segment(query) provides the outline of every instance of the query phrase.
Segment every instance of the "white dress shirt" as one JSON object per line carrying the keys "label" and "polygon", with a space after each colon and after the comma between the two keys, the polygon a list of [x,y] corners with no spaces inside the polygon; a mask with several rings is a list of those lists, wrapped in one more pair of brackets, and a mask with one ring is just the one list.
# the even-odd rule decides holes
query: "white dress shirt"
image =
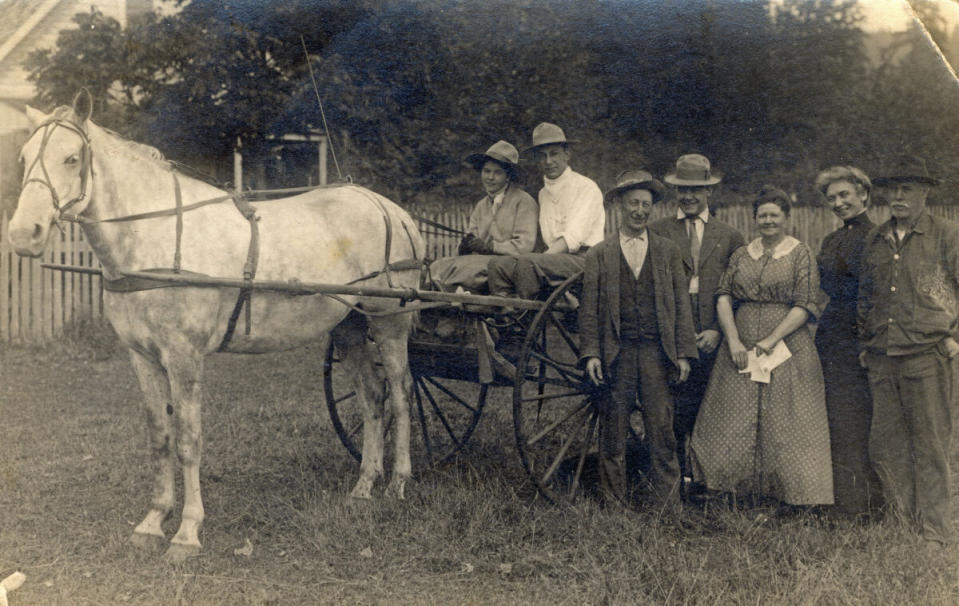
{"label": "white dress shirt", "polygon": [[540,191],[538,196],[540,208],[539,220],[542,237],[547,246],[560,238],[564,239],[570,253],[575,253],[583,246],[594,246],[604,239],[605,213],[602,193],[595,182],[568,167],[557,179],[544,178],[544,186]]}
{"label": "white dress shirt", "polygon": [[620,244],[623,255],[635,278],[638,278],[644,264],[648,249],[648,230],[644,230],[640,235],[634,237],[628,236],[621,231],[619,235]]}

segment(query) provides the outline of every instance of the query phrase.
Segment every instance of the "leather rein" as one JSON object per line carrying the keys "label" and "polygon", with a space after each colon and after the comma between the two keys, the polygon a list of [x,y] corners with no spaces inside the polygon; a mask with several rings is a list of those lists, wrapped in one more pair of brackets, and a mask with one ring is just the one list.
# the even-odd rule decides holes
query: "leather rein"
{"label": "leather rein", "polygon": [[[79,213],[68,213],[69,209],[87,198],[87,188],[93,176],[91,142],[85,131],[75,122],[61,118],[51,118],[38,125],[29,138],[44,129],[40,150],[24,176],[23,187],[35,181],[49,190],[53,206],[57,213],[55,218],[56,226],[62,230],[61,222],[65,221],[85,225],[134,221],[171,216],[176,216],[176,242],[172,273],[181,273],[181,247],[184,213],[198,208],[231,200],[250,225],[251,237],[246,261],[243,270],[243,279],[245,286],[241,288],[218,351],[224,351],[231,341],[240,314],[245,307],[245,335],[251,334],[251,301],[256,273],[259,250],[258,218],[248,200],[241,194],[228,194],[183,205],[181,187],[176,171],[170,170],[174,183],[175,206],[171,208],[103,219],[91,219]],[[83,142],[81,153],[81,192],[63,204],[50,178],[43,159],[45,149],[56,127],[63,127],[77,134]],[[389,214],[376,197],[368,195],[371,201],[380,211],[384,219],[386,231],[385,260],[383,268],[351,280],[348,284],[364,281],[385,274],[389,285],[393,286],[391,272],[418,268],[422,272],[426,259],[416,259],[411,235],[404,222],[403,227],[414,251],[414,259],[390,263],[392,228]],[[104,289],[113,292],[131,292],[159,288],[180,286],[170,282],[153,281],[147,278],[123,277],[117,279],[103,278]],[[308,191],[319,187],[304,187],[281,190],[264,190],[264,193],[288,193]],[[366,313],[362,309],[335,295],[326,295],[361,313]],[[38,166],[44,178],[30,176]],[[172,270],[159,268],[147,271],[166,273]],[[194,272],[184,272],[196,276]]]}

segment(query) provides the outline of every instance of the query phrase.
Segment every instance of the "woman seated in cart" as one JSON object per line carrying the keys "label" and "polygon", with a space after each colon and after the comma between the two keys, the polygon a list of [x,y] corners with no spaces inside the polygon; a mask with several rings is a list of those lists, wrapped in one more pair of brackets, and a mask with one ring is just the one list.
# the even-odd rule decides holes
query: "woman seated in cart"
{"label": "woman seated in cart", "polygon": [[480,175],[485,194],[476,204],[471,214],[466,235],[459,245],[459,256],[439,258],[430,265],[430,272],[433,283],[439,290],[454,291],[458,288],[472,293],[485,294],[487,290],[487,266],[491,255],[516,255],[531,252],[536,242],[538,226],[538,206],[534,199],[517,184],[519,173],[519,154],[516,148],[508,142],[499,140],[484,153],[471,154],[466,160]]}

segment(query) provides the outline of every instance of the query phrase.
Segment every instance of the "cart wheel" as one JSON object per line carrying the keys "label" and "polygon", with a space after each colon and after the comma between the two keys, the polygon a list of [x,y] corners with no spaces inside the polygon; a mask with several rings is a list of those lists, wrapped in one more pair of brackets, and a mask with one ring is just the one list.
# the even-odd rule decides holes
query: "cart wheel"
{"label": "cart wheel", "polygon": [[[415,372],[412,375],[414,390],[411,406],[411,457],[424,457],[426,466],[434,466],[450,458],[466,445],[479,420],[487,397],[489,385],[436,377]],[[362,453],[362,414],[356,405],[355,393],[340,364],[331,344],[324,366],[324,389],[330,417],[338,436],[350,454],[359,461]],[[393,415],[387,403],[385,415],[385,427],[388,440],[393,426]]]}
{"label": "cart wheel", "polygon": [[543,307],[534,317],[528,329],[517,366],[526,372],[518,372],[514,383],[513,406],[514,426],[517,445],[523,465],[542,494],[555,504],[570,501],[580,493],[588,456],[595,458],[598,442],[598,404],[600,395],[589,380],[585,372],[576,366],[579,356],[578,340],[575,334],[576,310],[572,303],[580,294],[582,273],[563,282],[550,296]]}

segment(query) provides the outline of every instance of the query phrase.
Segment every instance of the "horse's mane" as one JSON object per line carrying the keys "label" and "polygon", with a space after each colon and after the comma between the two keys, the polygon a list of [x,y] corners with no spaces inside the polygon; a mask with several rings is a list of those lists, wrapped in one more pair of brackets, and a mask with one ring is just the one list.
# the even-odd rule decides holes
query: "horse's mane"
{"label": "horse's mane", "polygon": [[[165,159],[164,155],[155,147],[129,140],[112,130],[95,124],[92,120],[88,120],[89,127],[87,134],[91,141],[95,140],[102,146],[98,151],[109,156],[121,156],[133,159],[147,161],[164,170],[173,170],[172,163]],[[57,118],[71,121],[77,124],[82,123],[72,107],[60,106],[54,110],[52,115]],[[100,138],[99,134],[105,135]]]}

